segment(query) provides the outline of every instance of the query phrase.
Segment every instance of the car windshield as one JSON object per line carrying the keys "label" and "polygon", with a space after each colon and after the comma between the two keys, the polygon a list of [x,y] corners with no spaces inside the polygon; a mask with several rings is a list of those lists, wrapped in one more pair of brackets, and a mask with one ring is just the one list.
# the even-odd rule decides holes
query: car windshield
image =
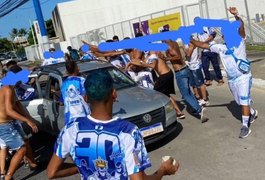
{"label": "car windshield", "polygon": [[[134,86],[138,85],[131,79],[122,72],[119,70],[113,67],[109,67],[111,68],[107,68],[103,69],[106,70],[111,76],[113,80],[114,84],[114,88],[118,90]],[[83,77],[87,78],[85,77],[90,73],[94,71],[98,71],[97,70],[94,70],[90,71],[81,73]]]}

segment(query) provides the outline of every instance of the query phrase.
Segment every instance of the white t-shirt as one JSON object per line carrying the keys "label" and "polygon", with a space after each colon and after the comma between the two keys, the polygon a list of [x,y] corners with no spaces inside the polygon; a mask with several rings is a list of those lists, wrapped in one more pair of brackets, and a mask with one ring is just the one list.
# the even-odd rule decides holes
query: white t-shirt
{"label": "white t-shirt", "polygon": [[[223,65],[227,74],[229,82],[230,81],[232,81],[243,75],[250,76],[251,76],[251,72],[247,73],[249,74],[245,74],[241,73],[238,69],[238,66],[232,55],[228,54],[226,54],[227,49],[228,50],[226,45],[224,44],[212,44],[214,45],[210,45],[210,50],[219,54]],[[244,39],[242,39],[239,46],[231,49],[234,53],[234,54],[238,59],[242,59],[247,60],[246,53],[246,44]]]}
{"label": "white t-shirt", "polygon": [[[199,41],[205,42],[209,37],[211,35],[213,35],[215,37],[216,32],[215,32],[214,28],[210,28],[204,27],[203,30],[204,28],[204,33],[202,34],[198,34],[198,37]],[[208,49],[204,49],[203,52],[209,52],[209,50]],[[211,43],[215,43],[213,40]]]}
{"label": "white t-shirt", "polygon": [[[190,70],[196,70],[200,68],[201,67],[201,63],[199,49],[196,47],[193,51],[193,52],[188,63],[188,66]],[[189,48],[189,46],[187,45],[185,45],[185,48]]]}

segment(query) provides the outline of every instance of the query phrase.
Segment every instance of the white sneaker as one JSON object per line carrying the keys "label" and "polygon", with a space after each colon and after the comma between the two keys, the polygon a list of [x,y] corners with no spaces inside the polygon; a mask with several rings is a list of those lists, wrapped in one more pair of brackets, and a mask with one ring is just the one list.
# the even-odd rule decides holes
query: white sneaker
{"label": "white sneaker", "polygon": [[199,105],[202,106],[206,106],[210,105],[209,101],[203,99],[199,99],[201,100],[198,100]]}
{"label": "white sneaker", "polygon": [[209,119],[206,115],[206,108],[202,107],[202,109],[200,113],[199,112],[201,123],[204,123],[208,121]]}

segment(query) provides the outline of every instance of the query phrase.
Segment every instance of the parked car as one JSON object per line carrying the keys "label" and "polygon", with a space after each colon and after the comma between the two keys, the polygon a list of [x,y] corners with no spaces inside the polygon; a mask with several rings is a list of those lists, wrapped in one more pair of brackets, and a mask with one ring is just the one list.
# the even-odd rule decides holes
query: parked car
{"label": "parked car", "polygon": [[[112,76],[114,83],[114,87],[117,89],[118,101],[114,103],[113,112],[113,117],[118,116],[134,123],[139,127],[144,137],[146,144],[152,143],[161,139],[176,129],[177,120],[175,111],[168,97],[161,93],[154,90],[142,88],[127,75],[115,67],[108,63],[96,61],[91,61],[89,62],[78,62],[78,67],[79,65],[81,75],[85,77],[90,73],[99,69],[105,69]],[[22,101],[22,103],[27,110],[35,120],[39,122],[40,128],[42,130],[52,134],[58,134],[60,130],[64,125],[64,107],[58,104],[60,88],[64,79],[67,77],[64,63],[56,64],[39,68],[31,73],[30,78],[35,78],[36,99],[29,101]]]}

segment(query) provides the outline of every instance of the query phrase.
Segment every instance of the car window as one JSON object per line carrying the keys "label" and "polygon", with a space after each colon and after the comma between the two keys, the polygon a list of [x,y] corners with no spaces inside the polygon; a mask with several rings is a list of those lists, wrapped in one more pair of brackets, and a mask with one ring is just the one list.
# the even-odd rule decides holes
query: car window
{"label": "car window", "polygon": [[60,99],[60,85],[59,80],[53,77],[50,77],[50,83],[49,94],[49,98],[50,100],[59,101]]}
{"label": "car window", "polygon": [[[106,72],[110,74],[113,80],[114,84],[114,88],[118,90],[121,89],[130,87],[138,85],[136,83],[122,72],[116,68],[115,67],[111,67],[109,68],[105,68]],[[94,71],[97,71],[98,70],[93,70],[93,71],[89,71],[84,73],[82,73],[82,76],[86,78],[86,76],[90,73]]]}
{"label": "car window", "polygon": [[41,74],[38,79],[39,81],[40,86],[42,95],[42,97],[45,97],[47,85],[49,76],[46,74]]}

